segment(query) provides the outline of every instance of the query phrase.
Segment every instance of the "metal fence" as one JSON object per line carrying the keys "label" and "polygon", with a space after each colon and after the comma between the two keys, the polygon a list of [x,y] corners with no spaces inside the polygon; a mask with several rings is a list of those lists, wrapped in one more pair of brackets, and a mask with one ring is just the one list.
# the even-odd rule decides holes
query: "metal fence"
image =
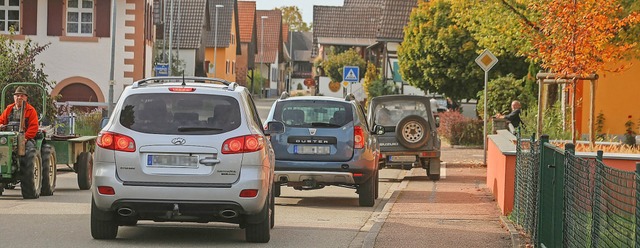
{"label": "metal fence", "polygon": [[549,144],[548,136],[542,136],[538,142],[535,138],[523,139],[518,135],[516,149],[516,169],[514,207],[510,217],[530,238],[535,247],[633,247],[640,248],[640,230],[636,223],[640,223],[640,188],[636,185],[640,184],[640,162],[635,172],[623,171],[605,165],[602,161],[603,152],[599,151],[595,159],[586,159],[575,156],[574,145],[567,144],[563,150]]}

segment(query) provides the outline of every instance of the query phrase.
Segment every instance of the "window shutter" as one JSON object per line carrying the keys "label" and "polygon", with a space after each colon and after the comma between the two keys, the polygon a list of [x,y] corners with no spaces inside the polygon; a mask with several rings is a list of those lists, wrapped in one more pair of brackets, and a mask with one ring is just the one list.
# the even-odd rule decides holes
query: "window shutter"
{"label": "window shutter", "polygon": [[37,35],[37,0],[23,0],[23,19],[21,33],[24,35]]}
{"label": "window shutter", "polygon": [[48,0],[47,23],[47,36],[61,36],[62,32],[63,4],[63,0]]}
{"label": "window shutter", "polygon": [[96,0],[95,5],[95,25],[96,29],[95,34],[98,37],[110,37],[111,17],[111,0]]}

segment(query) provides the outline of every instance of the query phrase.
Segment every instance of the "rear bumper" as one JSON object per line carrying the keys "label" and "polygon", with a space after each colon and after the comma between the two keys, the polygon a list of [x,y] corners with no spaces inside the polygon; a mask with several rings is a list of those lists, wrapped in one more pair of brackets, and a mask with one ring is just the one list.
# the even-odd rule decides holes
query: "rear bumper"
{"label": "rear bumper", "polygon": [[[104,211],[115,211],[125,205],[132,205],[137,212],[153,212],[159,209],[165,211],[169,205],[172,210],[176,202],[181,209],[183,205],[197,212],[211,206],[211,213],[220,208],[230,208],[238,211],[238,214],[256,214],[262,210],[268,197],[271,184],[270,171],[262,166],[243,166],[238,181],[225,187],[178,187],[127,185],[117,177],[114,163],[95,162],[94,169],[92,192],[96,207]],[[239,197],[240,192],[245,189],[258,189],[257,196],[248,198]],[[104,195],[99,193],[97,189],[100,185],[110,187],[115,191],[115,195]]]}
{"label": "rear bumper", "polygon": [[294,161],[276,160],[275,173],[274,181],[280,183],[284,182],[283,177],[289,182],[302,182],[306,180],[312,180],[316,182],[320,182],[331,185],[345,184],[350,185],[363,183],[373,175],[378,169],[377,160],[363,160],[356,161],[334,162],[302,161]]}

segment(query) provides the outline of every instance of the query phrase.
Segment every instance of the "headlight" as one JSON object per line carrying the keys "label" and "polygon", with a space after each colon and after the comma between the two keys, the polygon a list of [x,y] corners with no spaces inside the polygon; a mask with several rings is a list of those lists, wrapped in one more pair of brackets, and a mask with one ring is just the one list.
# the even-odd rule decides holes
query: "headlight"
{"label": "headlight", "polygon": [[6,145],[7,143],[7,137],[0,137],[0,145]]}

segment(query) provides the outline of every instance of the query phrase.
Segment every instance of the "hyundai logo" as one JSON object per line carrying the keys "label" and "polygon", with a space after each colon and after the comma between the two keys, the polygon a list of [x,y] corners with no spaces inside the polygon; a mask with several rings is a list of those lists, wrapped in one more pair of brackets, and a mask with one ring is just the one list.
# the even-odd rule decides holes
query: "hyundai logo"
{"label": "hyundai logo", "polygon": [[311,136],[312,134],[312,136],[316,134],[317,129],[313,128],[309,128],[309,132]]}
{"label": "hyundai logo", "polygon": [[175,145],[182,145],[186,143],[186,140],[183,138],[180,137],[172,139],[171,143],[172,142]]}

